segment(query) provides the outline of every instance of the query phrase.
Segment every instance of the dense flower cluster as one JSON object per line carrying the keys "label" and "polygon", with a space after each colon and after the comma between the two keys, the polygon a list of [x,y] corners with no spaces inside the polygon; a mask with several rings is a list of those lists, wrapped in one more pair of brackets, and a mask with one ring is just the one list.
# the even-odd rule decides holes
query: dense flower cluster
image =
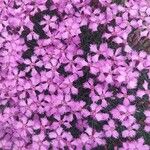
{"label": "dense flower cluster", "polygon": [[[109,150],[150,150],[150,56],[147,51],[150,47],[150,13],[150,2],[147,0],[9,0],[0,0],[0,119],[0,149],[5,150]],[[140,45],[144,45],[145,49],[136,49],[140,44],[141,39],[145,39]],[[136,36],[131,34],[136,32]]]}

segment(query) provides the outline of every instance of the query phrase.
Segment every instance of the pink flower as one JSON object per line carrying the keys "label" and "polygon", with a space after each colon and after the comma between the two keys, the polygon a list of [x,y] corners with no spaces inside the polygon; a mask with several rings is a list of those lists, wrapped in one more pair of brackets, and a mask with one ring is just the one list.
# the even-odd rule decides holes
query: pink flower
{"label": "pink flower", "polygon": [[85,102],[81,101],[82,102],[74,102],[74,104],[71,100],[69,103],[68,101],[68,105],[71,109],[72,107],[71,113],[76,115],[77,119],[81,119],[81,116],[87,117],[89,113],[85,114],[87,111],[86,112],[84,108],[85,106]]}
{"label": "pink flower", "polygon": [[143,70],[144,69],[146,68],[144,67],[149,67],[149,63],[146,61],[148,61],[147,58],[148,60],[146,53],[147,52],[142,51],[138,54],[137,52],[132,52],[130,56],[128,57],[131,58],[132,61],[135,62],[136,62],[137,66],[136,66],[139,71]]}
{"label": "pink flower", "polygon": [[123,87],[122,89],[121,87],[121,93],[118,93],[117,96],[119,98],[123,98],[125,100],[123,101],[129,102],[130,101],[131,102],[135,100],[135,97],[132,95],[128,95],[127,89]]}
{"label": "pink flower", "polygon": [[141,97],[142,99],[143,95],[147,94],[149,97],[150,93],[150,90],[148,88],[148,84],[145,80],[143,85],[144,89],[145,90],[138,90],[137,92],[137,96]]}
{"label": "pink flower", "polygon": [[123,143],[123,147],[119,148],[119,150],[136,150],[134,149],[141,150],[139,149],[145,150],[149,150],[149,146],[145,144],[144,145],[144,140],[145,139],[141,138],[139,139],[135,141],[135,140],[130,142],[128,141]]}
{"label": "pink flower", "polygon": [[76,36],[81,33],[80,29],[79,24],[78,22],[75,22],[75,18],[65,18],[64,22],[61,22],[58,30],[59,32],[56,37],[59,38],[66,39],[70,38],[74,36]]}
{"label": "pink flower", "polygon": [[22,82],[25,80],[23,79],[25,76],[25,72],[20,71],[20,72],[16,69],[12,70],[11,71],[8,75],[8,81],[12,84],[8,84],[13,88],[12,91],[13,92],[17,92],[18,83]]}
{"label": "pink flower", "polygon": [[107,43],[102,43],[99,47],[98,49],[97,46],[94,44],[90,45],[90,50],[96,54],[95,58],[97,58],[101,55],[104,55],[102,56],[106,57],[113,53],[113,51],[109,48],[108,47]]}
{"label": "pink flower", "polygon": [[8,149],[12,148],[11,147],[12,143],[11,141],[7,141],[7,139],[2,139],[0,142],[0,148],[5,149],[3,148]]}
{"label": "pink flower", "polygon": [[128,150],[132,149],[132,150],[136,149],[136,145],[134,145],[135,143],[127,141],[128,142],[123,143],[123,147],[119,148],[119,150]]}
{"label": "pink flower", "polygon": [[63,93],[67,94],[72,93],[73,94],[77,94],[78,93],[78,89],[76,89],[73,85],[73,80],[74,82],[77,78],[77,76],[74,76],[73,75],[66,77],[64,80],[64,82],[63,80],[60,86],[61,89],[63,89]]}
{"label": "pink flower", "polygon": [[20,106],[20,112],[21,110],[23,114],[24,113],[27,117],[29,117],[33,114],[31,113],[37,109],[37,105],[36,104],[33,100],[29,98],[27,101],[27,104],[24,100],[20,100],[19,104]]}
{"label": "pink flower", "polygon": [[27,118],[26,117],[22,118],[19,122],[17,122],[15,126],[16,130],[20,131],[20,137],[22,138],[26,138],[28,133],[33,134],[33,132],[32,125],[30,121],[28,122]]}
{"label": "pink flower", "polygon": [[144,128],[146,132],[150,132],[150,111],[148,110],[147,109],[144,113],[146,117],[145,122],[144,120],[145,124],[145,128]]}
{"label": "pink flower", "polygon": [[94,131],[92,128],[88,127],[85,132],[85,134],[84,132],[81,136],[81,139],[84,145],[88,146],[88,145],[93,147],[99,145],[104,145],[105,144],[105,140],[103,138],[104,134],[102,132],[98,132],[100,133]]}
{"label": "pink flower", "polygon": [[36,1],[32,3],[34,4],[29,6],[33,9],[32,10],[30,14],[33,15],[39,11],[39,10],[42,11],[46,9],[45,2],[46,4],[46,0],[41,1],[39,0]]}
{"label": "pink flower", "polygon": [[57,120],[53,123],[52,124],[53,129],[55,129],[59,128],[63,125],[67,127],[68,128],[72,127],[71,126],[71,123],[73,119],[73,115],[72,114],[64,116],[62,120],[61,117],[61,116],[57,114],[54,114],[54,118]]}
{"label": "pink flower", "polygon": [[13,148],[16,149],[20,149],[25,150],[25,142],[23,140],[17,141],[19,140],[15,140],[14,143]]}
{"label": "pink flower", "polygon": [[36,65],[38,67],[42,67],[43,63],[39,60],[38,60],[36,56],[32,56],[31,59],[30,61],[30,59],[26,59],[24,62],[27,66],[25,70],[27,72],[31,71],[29,70],[33,71],[31,72],[32,76],[36,75],[37,73],[36,68],[35,70]]}
{"label": "pink flower", "polygon": [[107,120],[109,118],[109,114],[103,113],[101,112],[102,108],[102,107],[94,103],[92,104],[91,105],[90,109],[91,107],[91,111],[90,112],[92,117],[97,119],[98,121]]}
{"label": "pink flower", "polygon": [[[45,68],[50,70],[52,74],[53,77],[55,75],[58,74],[57,69],[58,69],[60,65],[59,60],[55,58],[51,58],[51,60],[44,61],[44,64]],[[49,71],[49,73],[50,73],[50,72]]]}
{"label": "pink flower", "polygon": [[122,83],[122,82],[127,84],[127,87],[130,89],[132,89],[136,87],[137,86],[138,76],[139,78],[139,73],[137,71],[133,71],[133,67],[135,66],[135,62],[131,62],[133,63],[130,63],[130,67],[127,65],[123,67],[119,67],[116,71],[117,75],[118,74],[116,79],[117,79],[118,82]]}
{"label": "pink flower", "polygon": [[97,31],[97,26],[98,28],[99,23],[104,24],[106,22],[105,19],[106,21],[105,14],[99,12],[101,11],[97,9],[95,10],[94,10],[93,14],[92,12],[89,18],[90,22],[89,24],[89,28],[93,30],[93,31]]}
{"label": "pink flower", "polygon": [[106,137],[112,137],[110,136],[117,138],[118,138],[119,134],[118,133],[115,129],[115,127],[116,129],[115,124],[113,120],[109,120],[108,123],[108,125],[104,125],[103,128],[105,132]]}
{"label": "pink flower", "polygon": [[52,139],[52,145],[53,149],[62,148],[65,146],[67,141],[68,141],[68,142],[72,140],[72,137],[70,133],[63,131],[63,129],[62,128],[58,128],[54,131],[49,133],[49,138]]}
{"label": "pink flower", "polygon": [[81,150],[83,147],[84,146],[82,142],[81,137],[80,139],[78,138],[76,139],[74,139],[71,143],[76,149],[77,150]]}
{"label": "pink flower", "polygon": [[111,37],[112,36],[118,36],[122,34],[122,31],[118,26],[114,27],[109,26],[108,29],[109,30],[111,34],[107,34],[107,36]]}
{"label": "pink flower", "polygon": [[122,132],[122,136],[125,138],[130,137],[135,137],[136,133],[136,132],[139,128],[139,125],[135,123],[134,124],[126,126],[128,128]]}
{"label": "pink flower", "polygon": [[[45,101],[51,105],[47,105],[43,108],[45,108],[46,115],[49,116],[50,116],[59,112],[60,113],[58,108],[59,108],[58,106],[62,104],[63,98],[64,98],[63,95],[59,94],[57,96],[55,95],[47,96],[45,97]],[[61,108],[60,106],[61,110],[61,113],[63,113],[65,109],[66,108],[62,106]]]}
{"label": "pink flower", "polygon": [[50,29],[55,29],[59,26],[55,23],[57,23],[57,17],[55,16],[49,17],[51,16],[46,15],[48,16],[44,16],[44,20],[39,23],[42,25],[44,25],[44,28],[43,28],[46,33],[50,31]]}
{"label": "pink flower", "polygon": [[145,144],[144,145],[144,140],[145,139],[142,138],[138,139],[138,140],[136,144],[135,143],[136,147],[137,148],[141,149],[142,148],[144,150],[149,150],[149,146]]}
{"label": "pink flower", "polygon": [[81,131],[82,131],[86,128],[87,124],[87,121],[82,120],[84,119],[79,119],[76,125],[77,128]]}
{"label": "pink flower", "polygon": [[107,105],[107,103],[106,99],[113,96],[111,92],[107,90],[109,89],[108,88],[107,85],[100,86],[102,85],[98,84],[95,86],[95,90],[97,93],[99,98],[102,102],[101,106],[104,107],[108,106]]}
{"label": "pink flower", "polygon": [[43,132],[38,135],[34,135],[32,138],[33,141],[32,145],[32,149],[37,149],[46,150],[49,146],[49,142],[44,140],[45,136]]}
{"label": "pink flower", "polygon": [[[29,0],[0,0],[0,103],[0,149],[29,150],[45,150],[49,149],[56,150],[62,150],[66,149],[73,150],[78,150],[109,149],[112,143],[114,150],[149,150],[150,146],[145,144],[147,141],[146,137],[138,137],[140,128],[148,135],[150,131],[150,113],[148,103],[142,109],[145,116],[144,121],[138,119],[136,115],[140,101],[136,101],[136,97],[144,98],[144,94],[150,96],[149,83],[150,71],[150,56],[146,53],[149,51],[135,50],[141,40],[145,46],[149,46],[148,40],[142,41],[150,37],[150,9],[147,0],[131,0],[123,2],[125,4],[119,4],[114,0]],[[141,37],[138,42],[134,41],[135,37],[133,35],[133,43],[128,39],[134,29],[139,29]],[[145,70],[147,75],[144,79],[144,85],[137,85]],[[113,143],[109,142],[114,139]]]}
{"label": "pink flower", "polygon": [[91,90],[90,95],[92,98],[92,95],[95,95],[95,87],[93,81],[93,79],[89,79],[88,82],[86,82],[83,84],[84,88],[89,88]]}
{"label": "pink flower", "polygon": [[39,37],[39,35],[32,30],[34,29],[31,30],[30,28],[30,32],[27,36],[28,41],[29,40],[36,39],[36,41]]}
{"label": "pink flower", "polygon": [[76,55],[76,54],[72,52],[69,48],[69,46],[67,50],[69,50],[64,57],[61,58],[63,58],[62,61],[65,65],[65,67],[64,67],[66,72],[68,72],[72,71],[72,73],[74,73],[78,74],[79,71],[79,75],[81,71],[78,70],[81,70],[83,66],[81,66],[83,65],[79,63],[80,58],[79,60],[79,58],[75,59],[74,60],[74,55]]}
{"label": "pink flower", "polygon": [[95,59],[95,57],[88,56],[87,61],[88,59],[87,67],[88,65],[92,74],[96,74],[100,71],[98,65],[99,64],[98,59]]}
{"label": "pink flower", "polygon": [[129,105],[129,103],[124,103],[124,105],[118,105],[117,108],[113,109],[112,112],[113,117],[120,120],[121,121],[123,121],[121,122],[127,126],[134,122],[135,122],[135,118],[133,116],[134,112],[135,114],[136,108],[134,105]]}

